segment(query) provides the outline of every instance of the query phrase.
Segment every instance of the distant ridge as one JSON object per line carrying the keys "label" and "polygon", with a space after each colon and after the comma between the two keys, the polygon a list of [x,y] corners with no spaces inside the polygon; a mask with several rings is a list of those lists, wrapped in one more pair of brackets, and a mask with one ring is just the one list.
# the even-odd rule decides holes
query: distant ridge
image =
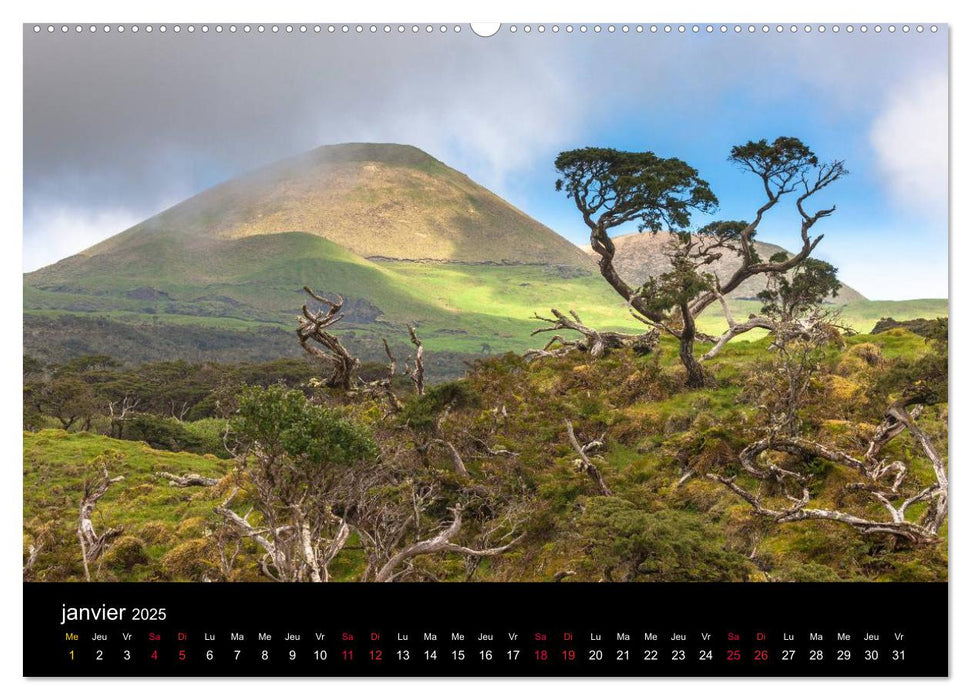
{"label": "distant ridge", "polygon": [[[669,265],[663,251],[665,245],[673,239],[673,235],[668,232],[659,232],[655,234],[644,232],[617,236],[612,239],[617,249],[614,264],[623,277],[636,287],[642,284],[650,277],[662,273],[668,269]],[[765,275],[748,279],[740,285],[729,297],[736,299],[755,299],[757,294],[765,288]],[[708,266],[708,271],[715,273],[722,281],[727,280],[738,265],[738,256],[728,252],[722,259]],[[834,302],[841,303],[863,300],[866,298],[854,289],[844,284]],[[755,247],[759,255],[767,260],[774,254],[780,252],[790,252],[779,246],[756,240]],[[599,257],[588,247],[586,252],[595,260]]]}

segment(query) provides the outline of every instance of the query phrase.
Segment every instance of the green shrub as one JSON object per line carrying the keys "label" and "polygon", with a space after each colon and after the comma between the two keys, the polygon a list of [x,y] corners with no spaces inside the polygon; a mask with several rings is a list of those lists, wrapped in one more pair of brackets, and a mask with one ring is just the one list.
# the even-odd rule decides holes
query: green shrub
{"label": "green shrub", "polygon": [[851,355],[860,359],[870,366],[876,366],[882,360],[883,356],[881,348],[873,343],[865,342],[853,346],[849,351]]}
{"label": "green shrub", "polygon": [[180,523],[177,529],[177,534],[181,537],[200,537],[204,534],[206,527],[206,519],[202,517],[192,517],[184,520]]}
{"label": "green shrub", "polygon": [[436,385],[428,388],[422,396],[414,396],[406,405],[400,416],[401,421],[416,431],[425,432],[431,432],[435,427],[439,415],[448,407],[456,410],[475,405],[475,396],[468,386],[468,382],[460,380]]}
{"label": "green shrub", "polygon": [[377,452],[377,447],[367,428],[341,415],[339,411],[313,404],[301,392],[276,385],[268,388],[250,387],[240,394],[238,412],[231,423],[234,436],[245,444],[259,443],[265,452],[284,454],[300,467],[317,468],[323,465],[347,465],[373,457]]}
{"label": "green shrub", "polygon": [[223,458],[231,457],[224,444],[224,437],[227,421],[219,418],[206,418],[182,424],[185,431],[198,444],[198,448],[194,450],[186,450],[207,454],[211,454]]}
{"label": "green shrub", "polygon": [[161,417],[146,413],[136,415],[126,422],[124,433],[124,438],[129,440],[142,441],[155,448],[175,452],[183,451],[199,453],[202,447],[202,441],[188,430],[184,424],[172,418]]}
{"label": "green shrub", "polygon": [[111,568],[130,572],[136,565],[148,563],[149,559],[145,549],[146,542],[138,537],[128,535],[119,537],[109,547],[105,555],[105,564]]}
{"label": "green shrub", "polygon": [[727,549],[722,533],[702,516],[689,512],[671,509],[649,512],[637,508],[634,504],[617,497],[599,497],[590,499],[580,522],[582,532],[590,544],[591,564],[613,580],[644,581],[744,581],[751,568],[747,560],[738,553]]}
{"label": "green shrub", "polygon": [[167,523],[155,520],[157,521],[148,521],[141,524],[136,531],[139,537],[145,542],[150,545],[154,545],[166,543],[171,539],[173,532],[172,526]]}
{"label": "green shrub", "polygon": [[838,573],[828,566],[814,562],[803,563],[797,562],[779,568],[771,572],[773,579],[786,582],[837,582],[844,580]]}

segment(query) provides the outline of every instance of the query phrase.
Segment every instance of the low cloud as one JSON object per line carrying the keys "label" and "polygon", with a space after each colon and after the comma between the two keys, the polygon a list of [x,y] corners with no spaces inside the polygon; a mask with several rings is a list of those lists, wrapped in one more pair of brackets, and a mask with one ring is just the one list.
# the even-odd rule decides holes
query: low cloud
{"label": "low cloud", "polygon": [[[589,144],[648,149],[685,158],[718,184],[727,144],[812,127],[822,137],[830,132],[848,159],[862,191],[874,201],[872,220],[895,216],[888,198],[922,218],[946,214],[947,113],[946,36],[894,36],[892,45],[848,35],[739,34],[694,36],[641,34],[527,35],[503,32],[487,41],[468,33],[366,36],[190,34],[35,35],[27,28],[24,37],[24,268],[29,270],[73,254],[197,192],[253,168],[323,145],[348,141],[389,141],[417,145],[565,234],[582,242],[586,234],[568,200],[552,190],[552,162],[557,151]],[[733,171],[718,194],[744,196]],[[900,80],[903,75],[937,76],[911,84]],[[872,181],[878,175],[887,183],[887,197]]]}
{"label": "low cloud", "polygon": [[114,234],[135,225],[145,218],[146,214],[121,209],[93,210],[82,208],[55,207],[45,209],[43,215],[25,215],[25,226],[32,218],[31,236],[24,238],[23,261],[23,271],[31,271],[51,262],[77,253]]}
{"label": "low cloud", "polygon": [[948,79],[946,74],[924,75],[900,84],[874,121],[868,137],[876,155],[876,164],[895,203],[903,209],[939,221],[946,218],[948,191]]}

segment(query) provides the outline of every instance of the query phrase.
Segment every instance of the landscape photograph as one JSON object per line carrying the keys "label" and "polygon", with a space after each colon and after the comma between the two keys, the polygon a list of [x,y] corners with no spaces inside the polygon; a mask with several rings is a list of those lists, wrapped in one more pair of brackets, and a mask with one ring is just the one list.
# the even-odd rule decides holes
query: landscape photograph
{"label": "landscape photograph", "polygon": [[948,578],[948,32],[796,32],[770,25],[669,30],[649,25],[505,25],[486,38],[461,25],[253,25],[141,31],[24,32],[23,429],[23,580],[29,582],[753,582],[941,582]]}

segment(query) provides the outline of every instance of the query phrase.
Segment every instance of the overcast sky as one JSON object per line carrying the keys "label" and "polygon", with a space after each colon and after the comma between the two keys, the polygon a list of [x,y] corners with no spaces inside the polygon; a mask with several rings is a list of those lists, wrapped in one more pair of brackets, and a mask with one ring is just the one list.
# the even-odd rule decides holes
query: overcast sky
{"label": "overcast sky", "polygon": [[[751,139],[800,136],[824,158],[844,158],[852,175],[819,197],[818,206],[839,205],[836,214],[816,227],[827,236],[816,253],[840,267],[842,279],[871,298],[897,299],[947,296],[948,57],[946,28],[935,33],[777,33],[680,34],[507,32],[485,39],[469,32],[358,34],[188,32],[35,33],[24,27],[24,270],[32,270],[79,251],[197,192],[260,165],[326,144],[353,141],[412,143],[463,172],[578,244],[587,235],[570,202],[553,190],[553,159],[560,150],[591,145],[650,151],[687,160],[709,180],[722,203],[718,218],[749,219],[760,202],[760,185],[725,162],[731,146]],[[760,238],[795,248],[799,227],[791,214],[779,213],[761,226]]]}

